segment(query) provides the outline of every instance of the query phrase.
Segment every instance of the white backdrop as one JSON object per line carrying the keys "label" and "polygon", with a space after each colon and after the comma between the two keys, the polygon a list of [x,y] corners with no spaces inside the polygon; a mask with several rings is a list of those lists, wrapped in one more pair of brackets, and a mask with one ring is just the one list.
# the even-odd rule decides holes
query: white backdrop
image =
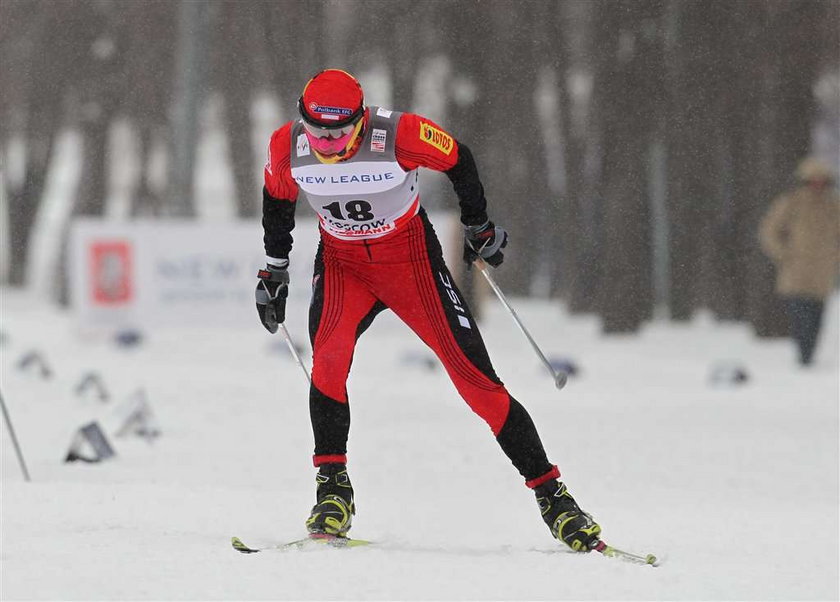
{"label": "white backdrop", "polygon": [[[71,233],[71,299],[74,313],[84,327],[142,328],[163,325],[252,326],[255,320],[254,291],[257,270],[265,265],[261,226],[258,220],[217,223],[209,223],[181,220],[140,220],[129,222],[89,219],[79,219],[74,222]],[[318,227],[315,218],[298,219],[294,233],[294,245],[290,260],[290,308],[305,307],[309,302],[312,268],[318,240]],[[444,248],[452,247],[456,237],[456,219],[447,213],[431,216]]]}

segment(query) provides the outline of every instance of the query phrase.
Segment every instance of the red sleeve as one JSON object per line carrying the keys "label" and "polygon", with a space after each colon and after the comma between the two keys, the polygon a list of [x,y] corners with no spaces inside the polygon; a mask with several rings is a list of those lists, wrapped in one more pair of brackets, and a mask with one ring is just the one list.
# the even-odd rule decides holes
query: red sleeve
{"label": "red sleeve", "polygon": [[287,199],[293,201],[297,199],[299,190],[291,175],[290,162],[291,144],[290,135],[292,122],[289,122],[273,133],[268,148],[268,156],[264,169],[265,187],[267,192],[275,199]]}
{"label": "red sleeve", "polygon": [[411,113],[404,113],[401,117],[398,125],[395,144],[397,161],[407,172],[420,167],[424,167],[439,171],[446,171],[452,168],[458,161],[458,144],[454,137],[432,121],[419,115]]}

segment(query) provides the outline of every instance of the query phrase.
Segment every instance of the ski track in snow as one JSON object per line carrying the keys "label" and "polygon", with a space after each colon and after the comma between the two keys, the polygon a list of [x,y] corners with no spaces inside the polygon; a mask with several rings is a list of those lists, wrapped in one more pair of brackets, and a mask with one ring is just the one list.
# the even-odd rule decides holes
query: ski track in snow
{"label": "ski track in snow", "polygon": [[[319,548],[243,555],[230,548],[231,535],[255,546],[300,538],[315,493],[306,381],[278,338],[268,336],[259,325],[232,331],[199,324],[147,332],[143,346],[119,349],[108,336],[80,332],[71,316],[23,291],[2,290],[2,390],[34,481],[23,482],[6,429],[2,435],[2,600],[314,600],[837,600],[838,591],[838,305],[832,300],[815,368],[804,371],[795,366],[793,345],[787,340],[758,340],[744,324],[720,324],[702,315],[686,326],[655,322],[633,337],[602,337],[594,317],[568,316],[558,304],[513,298],[518,313],[549,356],[573,357],[583,370],[559,393],[517,328],[493,297],[486,300],[482,330],[498,374],[533,416],[552,461],[558,463],[572,494],[602,524],[606,542],[632,552],[655,554],[665,561],[660,568],[640,567],[601,557],[568,553],[550,538],[533,499],[481,420],[460,400],[444,373],[407,360],[427,353],[420,342],[390,314],[383,314],[360,340],[349,385],[353,415],[349,455],[358,508],[352,535],[380,542],[378,546],[341,550]],[[114,437],[114,406],[143,386],[164,434],[156,442]],[[102,464],[62,463],[74,430],[91,419],[100,421],[118,455]],[[722,360],[740,360],[753,378],[741,387],[710,386],[710,367]],[[95,369],[116,400],[107,404],[72,393],[82,374]],[[41,350],[56,374],[45,382],[15,365],[31,348]],[[305,345],[305,299],[290,303],[290,331]]]}

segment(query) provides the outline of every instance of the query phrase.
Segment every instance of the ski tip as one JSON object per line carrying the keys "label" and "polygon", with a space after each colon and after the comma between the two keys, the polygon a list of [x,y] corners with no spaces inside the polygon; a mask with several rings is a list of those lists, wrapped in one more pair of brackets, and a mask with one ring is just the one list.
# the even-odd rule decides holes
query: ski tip
{"label": "ski tip", "polygon": [[659,566],[659,561],[655,555],[649,554],[643,556],[623,551],[606,544],[603,540],[597,539],[590,544],[590,549],[597,551],[606,557],[615,558],[636,564],[645,565],[649,565],[655,567]]}
{"label": "ski tip", "polygon": [[235,536],[231,538],[231,544],[234,549],[242,553],[254,553],[259,552],[259,550],[250,548],[243,543],[239,538]]}

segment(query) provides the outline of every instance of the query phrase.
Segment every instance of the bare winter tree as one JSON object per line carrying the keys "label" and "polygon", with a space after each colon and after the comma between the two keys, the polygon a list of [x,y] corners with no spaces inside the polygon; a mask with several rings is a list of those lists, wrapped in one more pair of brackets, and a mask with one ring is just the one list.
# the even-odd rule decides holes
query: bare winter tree
{"label": "bare winter tree", "polygon": [[[487,138],[475,145],[483,144],[483,176],[494,219],[509,231],[512,246],[505,258],[505,269],[499,271],[499,281],[513,294],[529,295],[534,269],[539,263],[539,245],[529,243],[535,237],[535,209],[544,203],[547,195],[547,179],[543,166],[540,121],[536,116],[535,97],[538,81],[538,69],[534,66],[541,63],[537,56],[532,29],[536,7],[533,3],[516,4],[499,0],[479,4],[490,25],[490,37],[485,40],[485,80],[480,82],[481,116],[488,123]],[[486,52],[487,39],[492,40],[493,52]]]}
{"label": "bare winter tree", "polygon": [[584,161],[587,143],[585,122],[577,123],[575,119],[574,78],[585,71],[579,62],[584,53],[582,47],[591,26],[591,4],[577,3],[565,3],[557,10],[549,6],[545,20],[548,30],[545,42],[545,53],[550,58],[556,79],[558,149],[560,164],[552,167],[561,172],[548,175],[556,182],[551,216],[547,221],[552,229],[546,244],[553,261],[551,265],[551,293],[564,299],[572,312],[591,310],[593,276],[591,263],[585,260],[586,245],[593,238],[586,226],[583,213],[588,199],[584,193]]}
{"label": "bare winter tree", "polygon": [[[45,0],[36,2],[0,2],[0,19],[3,51],[0,55],[0,71],[2,79],[4,121],[8,117],[19,126],[23,151],[23,171],[20,177],[7,178],[10,257],[9,282],[14,285],[25,284],[32,229],[43,195],[58,132],[63,124],[65,101],[72,84],[82,79],[81,67],[85,64],[95,37],[89,25],[96,18],[90,3],[79,1],[55,3]],[[4,164],[8,164],[8,137],[4,142]]]}
{"label": "bare winter tree", "polygon": [[155,182],[151,168],[154,148],[166,149],[167,124],[172,100],[172,88],[175,46],[177,31],[177,3],[166,0],[146,0],[142,2],[121,3],[120,7],[124,14],[124,27],[121,33],[126,45],[122,85],[123,95],[119,112],[128,118],[136,131],[139,160],[139,175],[131,197],[130,214],[134,216],[163,216],[164,190],[165,182]]}
{"label": "bare winter tree", "polygon": [[[78,90],[78,122],[82,143],[82,174],[74,198],[71,216],[101,217],[105,213],[108,192],[109,134],[122,98],[122,78],[126,57],[125,38],[121,35],[125,30],[125,15],[114,1],[107,1],[88,5],[90,11],[84,24],[86,32],[92,39],[87,53],[78,63],[78,79],[71,84]],[[58,302],[65,305],[69,302],[69,253],[61,253],[58,260],[60,266],[57,293]],[[63,250],[68,248],[70,221],[62,229]]]}
{"label": "bare winter tree", "polygon": [[599,88],[599,108],[603,138],[602,175],[601,183],[604,202],[602,238],[602,276],[599,282],[599,306],[604,332],[633,332],[652,315],[652,279],[650,233],[650,206],[648,172],[651,137],[654,128],[661,69],[661,39],[658,34],[661,8],[660,3],[609,2],[601,3],[598,20],[604,37],[601,51],[611,58],[596,76],[595,86]]}
{"label": "bare winter tree", "polygon": [[292,0],[278,0],[273,2],[260,2],[262,30],[266,45],[268,60],[272,73],[273,88],[277,94],[283,107],[288,110],[293,109],[303,83],[318,70],[324,68],[326,53],[323,43],[324,35],[323,2],[315,2],[306,4]]}
{"label": "bare winter tree", "polygon": [[108,175],[107,170],[109,155],[109,132],[117,113],[122,96],[121,87],[127,49],[122,35],[125,15],[115,1],[89,5],[92,9],[85,25],[93,38],[87,54],[79,64],[79,80],[73,83],[79,88],[79,122],[82,135],[82,176],[77,192],[72,215],[103,216],[106,205]]}
{"label": "bare winter tree", "polygon": [[211,46],[213,86],[219,90],[224,100],[224,123],[228,149],[228,156],[233,175],[236,215],[241,218],[257,216],[259,194],[255,194],[254,167],[256,159],[252,146],[251,133],[252,129],[251,110],[257,77],[254,59],[256,52],[253,32],[258,30],[261,8],[257,3],[241,3],[225,2],[220,5],[218,17],[215,21],[213,44]]}

